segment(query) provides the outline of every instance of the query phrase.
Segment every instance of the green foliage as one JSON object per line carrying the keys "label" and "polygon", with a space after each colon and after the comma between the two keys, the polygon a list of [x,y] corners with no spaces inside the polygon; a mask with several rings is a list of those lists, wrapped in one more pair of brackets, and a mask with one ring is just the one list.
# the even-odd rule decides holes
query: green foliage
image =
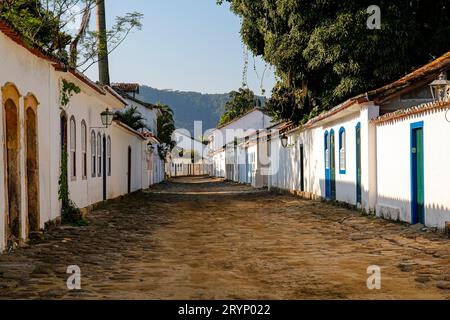
{"label": "green foliage", "polygon": [[96,30],[87,30],[84,34],[80,48],[80,56],[81,58],[77,66],[82,69],[83,73],[96,63],[98,62],[98,56],[100,52],[106,52],[108,55],[117,49],[125,40],[132,31],[136,29],[141,31],[142,27],[142,22],[144,15],[138,12],[131,12],[133,13],[128,13],[123,16],[117,16],[115,22],[110,29],[106,30],[106,38],[107,48],[102,47],[101,42],[98,41],[99,37],[99,32]]}
{"label": "green foliage", "polygon": [[204,94],[196,92],[184,92],[172,90],[160,90],[146,86],[141,86],[140,91],[140,100],[147,101],[153,103],[161,102],[170,106],[174,112],[174,117],[177,128],[181,128],[189,130],[194,137],[194,121],[202,121],[203,130],[205,130],[216,127],[221,115],[224,113],[224,105],[229,99],[229,94]]}
{"label": "green foliage", "polygon": [[[253,92],[247,88],[241,88],[237,91],[230,92],[230,99],[225,104],[225,113],[221,117],[219,123],[219,127],[243,115],[247,112],[255,107],[258,103]],[[261,104],[259,101],[259,105]]]}
{"label": "green foliage", "polygon": [[147,129],[147,125],[145,123],[145,119],[141,113],[137,110],[137,107],[133,107],[126,109],[123,111],[117,111],[116,114],[116,118],[131,128],[137,131],[144,130],[142,129]]}
{"label": "green foliage", "polygon": [[62,83],[60,95],[60,102],[62,107],[66,107],[69,103],[71,98],[74,94],[79,94],[81,91],[80,87],[76,86],[75,84],[64,79],[63,78]]}
{"label": "green foliage", "polygon": [[[98,61],[98,54],[102,49],[98,40],[98,31],[89,31],[91,11],[96,7],[96,0],[1,0],[0,5],[0,18],[4,19],[18,31],[29,45],[38,46],[74,68],[83,68],[83,73]],[[106,33],[106,38],[109,49],[107,53],[108,55],[119,47],[133,30],[142,28],[143,15],[137,12],[133,12],[117,17],[113,25]],[[81,17],[82,22],[79,31],[69,33],[67,26],[71,22]],[[77,7],[82,9],[74,12]]]}
{"label": "green foliage", "polygon": [[262,56],[265,61],[273,65],[280,82],[275,88],[269,105],[275,116],[298,122],[308,118],[312,112],[316,113],[330,108],[350,97],[393,81],[415,68],[448,51],[450,46],[447,36],[450,32],[450,7],[447,0],[439,0],[430,2],[417,0],[378,1],[382,15],[382,30],[369,30],[366,23],[369,16],[367,9],[374,2],[367,0],[315,0],[309,1],[287,0],[227,0],[231,5],[231,10],[242,18],[241,35],[243,41],[255,55]]}
{"label": "green foliage", "polygon": [[157,122],[158,138],[162,143],[163,145],[159,147],[158,151],[161,159],[167,159],[167,156],[172,150],[175,147],[176,143],[173,139],[172,135],[176,128],[175,127],[174,115],[173,111],[169,106],[158,103],[156,107],[160,109],[163,114],[158,117]]}
{"label": "green foliage", "polygon": [[53,12],[49,11],[45,8],[40,0],[4,0],[0,2],[0,17],[4,19],[20,32],[29,43],[31,45],[36,45],[41,47],[48,52],[53,54],[63,61],[67,61],[68,57],[66,50],[71,41],[71,36],[62,30],[59,18]]}
{"label": "green foliage", "polygon": [[59,199],[62,203],[62,224],[75,224],[80,226],[88,224],[81,216],[80,211],[74,203],[70,198],[70,195],[68,181],[68,154],[66,148],[63,148],[61,156],[61,161],[60,174],[58,182],[59,187],[58,191],[58,195]]}

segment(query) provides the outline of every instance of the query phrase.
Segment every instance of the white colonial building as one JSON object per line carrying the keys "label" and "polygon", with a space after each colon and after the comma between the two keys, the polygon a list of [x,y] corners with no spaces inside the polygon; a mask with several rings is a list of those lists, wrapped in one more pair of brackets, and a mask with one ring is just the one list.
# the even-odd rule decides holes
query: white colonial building
{"label": "white colonial building", "polygon": [[253,135],[260,131],[264,131],[268,128],[272,126],[272,119],[262,108],[254,108],[242,116],[210,132],[208,139],[209,141],[209,154],[213,167],[213,174],[218,177],[225,177],[229,180],[245,183],[250,183],[253,181],[257,166],[256,165],[257,161],[256,146],[252,146],[246,145],[246,137]]}
{"label": "white colonial building", "polygon": [[[109,87],[96,84],[74,70],[70,70],[56,58],[29,44],[4,21],[0,19],[0,60],[3,66],[0,78],[2,108],[0,112],[1,147],[0,155],[3,165],[0,173],[0,207],[0,251],[25,241],[34,233],[43,229],[46,223],[60,219],[62,207],[58,194],[62,155],[68,153],[67,175],[70,197],[78,208],[88,208],[96,203],[148,187],[152,183],[161,181],[161,175],[153,180],[148,178],[154,169],[148,166],[149,142],[155,143],[154,139],[136,131],[116,121],[107,127],[103,125],[100,114],[107,109],[113,111],[127,107],[127,101]],[[80,88],[80,93],[73,95],[67,105],[61,102],[64,81]]]}
{"label": "white colonial building", "polygon": [[[215,175],[229,178],[225,164],[242,163],[239,159],[239,149],[246,149],[245,158],[254,151],[257,157],[270,158],[269,168],[258,181],[258,174],[248,180],[248,174],[240,175],[238,181],[260,186],[268,185],[271,190],[285,190],[308,198],[325,199],[346,203],[385,218],[412,223],[420,223],[441,229],[447,228],[450,221],[450,189],[446,186],[450,180],[450,171],[446,170],[446,165],[450,160],[450,143],[447,138],[450,134],[450,83],[445,75],[450,69],[450,52],[395,82],[353,98],[320,115],[301,126],[295,126],[290,123],[277,124],[264,132],[258,131],[240,138],[235,145],[236,152],[228,156],[225,147],[213,154],[217,169]],[[251,172],[258,171],[250,165]],[[239,123],[244,129],[248,125]]]}

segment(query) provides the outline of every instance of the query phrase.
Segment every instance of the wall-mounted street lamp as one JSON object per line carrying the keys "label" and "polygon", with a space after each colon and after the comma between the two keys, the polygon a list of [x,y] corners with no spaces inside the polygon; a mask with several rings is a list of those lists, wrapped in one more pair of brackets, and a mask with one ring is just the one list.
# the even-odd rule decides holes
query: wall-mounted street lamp
{"label": "wall-mounted street lamp", "polygon": [[283,134],[280,139],[281,139],[281,144],[283,148],[287,148],[288,144],[288,139],[287,135]]}
{"label": "wall-mounted street lamp", "polygon": [[184,154],[184,149],[182,148],[180,148],[179,153],[179,157],[182,158],[183,158]]}
{"label": "wall-mounted street lamp", "polygon": [[112,125],[112,124],[115,114],[112,112],[107,108],[105,111],[100,114],[101,116],[101,120],[104,127],[107,128]]}
{"label": "wall-mounted street lamp", "polygon": [[435,102],[445,102],[450,100],[450,81],[446,79],[448,78],[447,77],[445,73],[441,73],[438,79],[434,81],[430,84],[430,87],[434,103]]}
{"label": "wall-mounted street lamp", "polygon": [[154,145],[150,142],[147,144],[147,150],[151,153],[153,153],[154,149]]}

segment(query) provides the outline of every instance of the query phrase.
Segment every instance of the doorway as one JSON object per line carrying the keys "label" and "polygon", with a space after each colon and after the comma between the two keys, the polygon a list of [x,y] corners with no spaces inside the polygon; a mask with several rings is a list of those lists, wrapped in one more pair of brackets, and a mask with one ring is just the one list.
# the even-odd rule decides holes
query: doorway
{"label": "doorway", "polygon": [[411,125],[411,187],[412,199],[411,203],[412,209],[412,224],[425,224],[425,214],[424,191],[424,145],[423,126],[423,122],[419,122]]}
{"label": "doorway", "polygon": [[304,158],[304,146],[302,143],[300,146],[300,186],[301,192],[304,192],[305,190],[305,177]]}
{"label": "doorway", "polygon": [[27,181],[27,216],[28,220],[27,231],[29,237],[31,234],[40,230],[39,193],[39,186],[38,188],[39,180],[38,152],[37,145],[38,147],[37,130],[37,102],[34,97],[25,98],[26,110],[25,116],[26,144],[26,159]]}
{"label": "doorway", "polygon": [[6,169],[7,191],[7,233],[8,247],[13,242],[15,242],[21,238],[21,203],[20,170],[20,158],[19,153],[20,149],[19,136],[19,121],[17,104],[11,99],[7,99],[4,104],[5,118],[6,127],[5,128],[6,156]]}
{"label": "doorway", "polygon": [[131,193],[131,177],[132,171],[131,173],[132,167],[132,151],[131,147],[132,146],[128,147],[128,181],[127,180],[128,193]]}
{"label": "doorway", "polygon": [[103,159],[103,201],[106,201],[107,199],[107,171],[108,173],[107,166],[107,144],[106,137],[107,136],[103,135],[103,148],[102,152],[103,156],[102,161]]}
{"label": "doorway", "polygon": [[336,168],[335,153],[336,149],[335,140],[335,135],[334,130],[331,130],[330,135],[330,184],[331,192],[330,196],[331,200],[336,200]]}
{"label": "doorway", "polygon": [[357,175],[356,180],[356,203],[358,204],[362,204],[362,179],[361,158],[361,126],[359,123],[356,128],[356,171]]}

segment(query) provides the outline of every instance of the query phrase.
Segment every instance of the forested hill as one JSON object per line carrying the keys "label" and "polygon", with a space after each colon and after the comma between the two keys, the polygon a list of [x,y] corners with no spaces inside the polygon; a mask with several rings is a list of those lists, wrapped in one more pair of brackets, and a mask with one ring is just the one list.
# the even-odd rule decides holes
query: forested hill
{"label": "forested hill", "polygon": [[193,133],[194,125],[194,121],[203,121],[203,131],[216,127],[223,112],[225,103],[229,100],[229,94],[204,94],[196,92],[185,92],[169,90],[161,90],[146,86],[141,86],[140,91],[140,99],[147,102],[152,103],[160,102],[168,105],[173,109],[177,128],[184,128]]}

